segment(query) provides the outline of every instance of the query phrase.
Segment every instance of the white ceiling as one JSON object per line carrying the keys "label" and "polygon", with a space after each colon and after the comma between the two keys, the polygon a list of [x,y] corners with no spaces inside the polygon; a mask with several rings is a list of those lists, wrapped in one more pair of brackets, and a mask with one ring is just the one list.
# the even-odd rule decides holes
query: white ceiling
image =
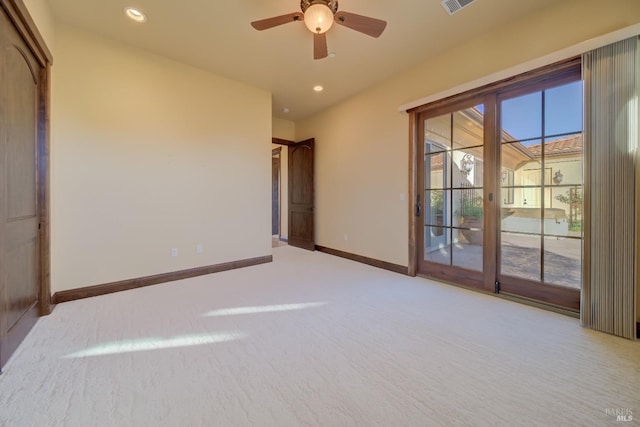
{"label": "white ceiling", "polygon": [[[172,1],[138,0],[48,0],[57,19],[99,34],[272,92],[274,116],[294,121],[309,116],[437,54],[462,43],[478,34],[561,0],[478,0],[452,16],[448,15],[437,0],[339,0],[339,9],[388,21],[387,28],[380,38],[376,39],[335,24],[327,34],[329,52],[335,52],[336,57],[313,61],[313,37],[302,22],[294,22],[260,32],[249,26],[252,21],[301,10],[299,0],[190,0]],[[124,17],[125,6],[135,6],[149,15],[146,24],[137,24]],[[325,86],[324,92],[317,94],[311,89],[318,84]],[[291,111],[287,114],[282,111],[285,107]]]}

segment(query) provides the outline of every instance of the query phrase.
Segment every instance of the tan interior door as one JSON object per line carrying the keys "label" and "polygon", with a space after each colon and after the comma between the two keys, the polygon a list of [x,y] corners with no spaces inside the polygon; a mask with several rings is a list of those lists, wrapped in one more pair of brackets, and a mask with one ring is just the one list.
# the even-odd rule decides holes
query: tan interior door
{"label": "tan interior door", "polygon": [[288,146],[289,206],[289,222],[288,241],[289,245],[315,251],[314,210],[314,139]]}
{"label": "tan interior door", "polygon": [[36,321],[39,289],[39,259],[36,149],[37,99],[38,93],[37,86],[38,64],[5,14],[0,9],[0,223],[0,368],[4,365]]}

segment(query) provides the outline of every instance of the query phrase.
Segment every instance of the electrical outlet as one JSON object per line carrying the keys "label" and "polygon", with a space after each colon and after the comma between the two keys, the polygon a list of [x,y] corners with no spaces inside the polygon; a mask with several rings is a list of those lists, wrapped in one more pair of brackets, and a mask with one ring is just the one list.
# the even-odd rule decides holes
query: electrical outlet
{"label": "electrical outlet", "polygon": [[178,255],[178,249],[176,248],[171,248],[171,256],[173,257],[177,257]]}
{"label": "electrical outlet", "polygon": [[203,245],[201,244],[197,244],[196,247],[196,253],[202,253],[203,251]]}
{"label": "electrical outlet", "polygon": [[343,238],[346,242],[348,240],[348,236],[349,235],[345,234],[344,233]]}

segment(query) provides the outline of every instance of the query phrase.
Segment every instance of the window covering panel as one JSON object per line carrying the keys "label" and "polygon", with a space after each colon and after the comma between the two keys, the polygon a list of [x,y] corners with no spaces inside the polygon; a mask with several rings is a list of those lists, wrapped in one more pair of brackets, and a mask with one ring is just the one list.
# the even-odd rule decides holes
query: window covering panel
{"label": "window covering panel", "polygon": [[581,320],[584,326],[629,339],[636,339],[636,298],[638,275],[638,188],[637,184],[638,168],[637,160],[639,143],[638,124],[640,120],[638,101],[640,82],[640,65],[639,40],[637,36],[583,54],[583,75],[585,87],[585,155],[586,159],[585,184],[584,265],[584,276],[581,303]]}

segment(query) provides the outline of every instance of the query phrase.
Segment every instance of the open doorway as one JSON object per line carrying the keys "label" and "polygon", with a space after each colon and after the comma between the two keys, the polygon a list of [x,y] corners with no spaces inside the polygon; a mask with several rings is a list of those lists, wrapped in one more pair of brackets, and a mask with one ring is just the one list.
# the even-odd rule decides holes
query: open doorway
{"label": "open doorway", "polygon": [[271,229],[272,239],[272,247],[286,245],[286,241],[283,241],[282,232],[282,165],[282,147],[272,149],[272,225]]}
{"label": "open doorway", "polygon": [[297,142],[272,137],[272,159],[277,153],[280,157],[279,190],[279,214],[280,218],[279,229],[279,242],[285,242],[289,245],[315,251],[315,243],[314,174],[314,146],[315,142],[313,138]]}
{"label": "open doorway", "polygon": [[279,237],[280,233],[280,157],[280,148],[272,150],[272,234],[273,237]]}

